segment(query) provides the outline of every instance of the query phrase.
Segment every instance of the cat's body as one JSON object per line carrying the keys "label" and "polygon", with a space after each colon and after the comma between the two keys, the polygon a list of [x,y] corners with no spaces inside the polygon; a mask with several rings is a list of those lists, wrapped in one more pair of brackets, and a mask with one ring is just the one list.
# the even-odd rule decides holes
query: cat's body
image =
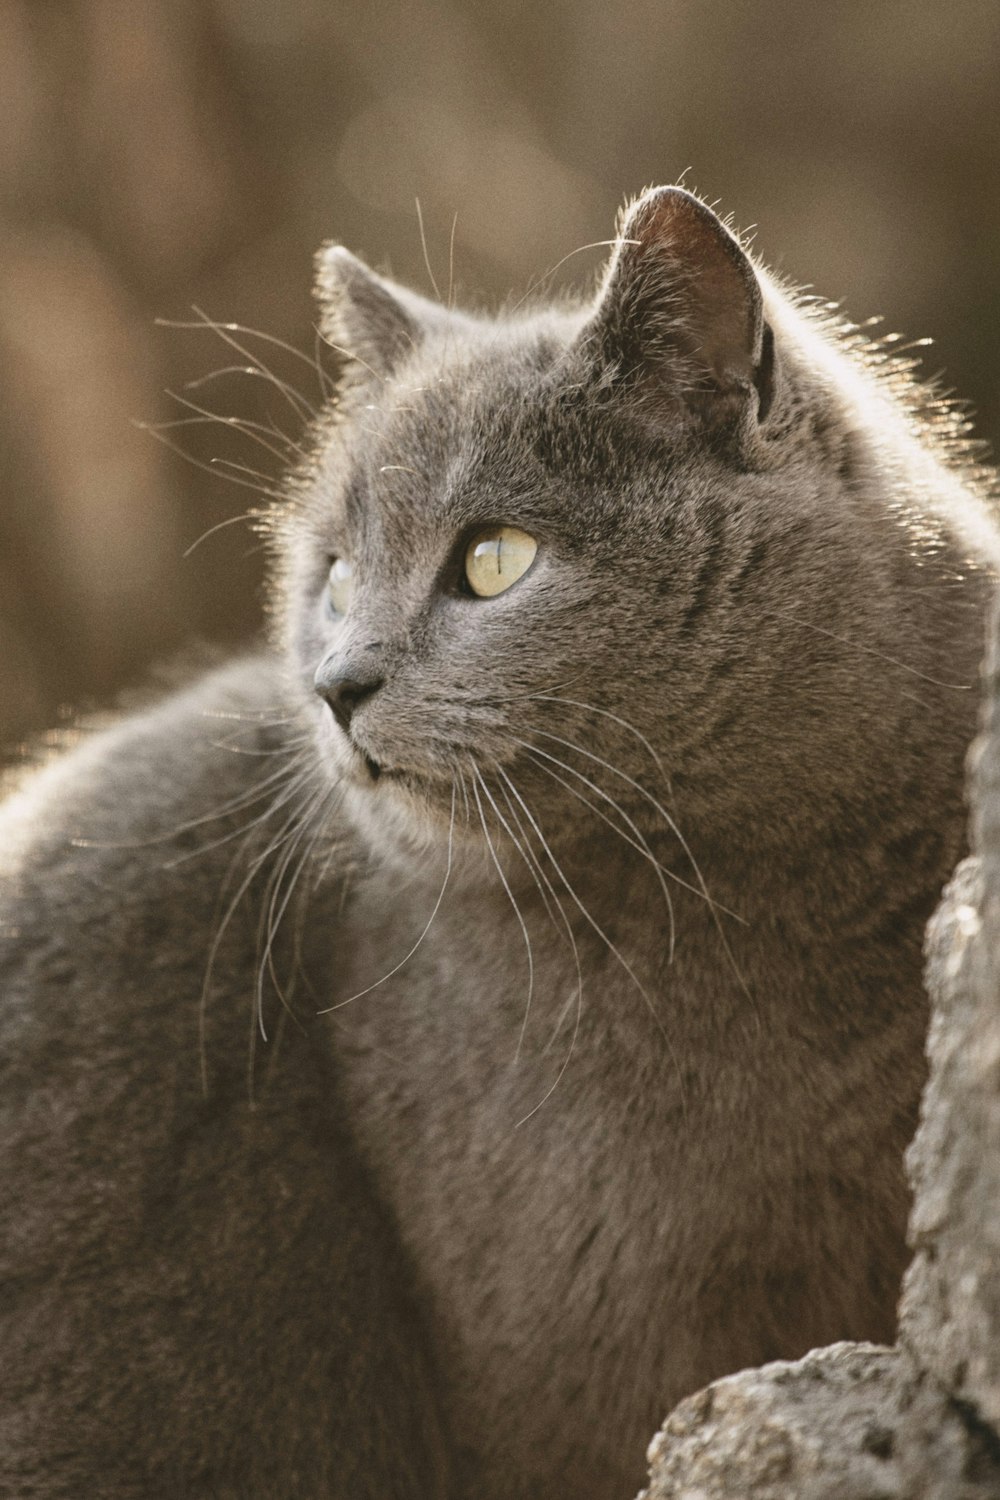
{"label": "cat's body", "polygon": [[[425,306],[334,250],[322,262],[330,334],[358,355],[356,382],[278,521],[283,652],[235,665],[93,742],[28,784],[2,822],[6,1103],[11,1107],[0,1487],[11,1493],[625,1498],[641,1482],[643,1446],[672,1402],[717,1374],[842,1337],[889,1337],[907,1213],[901,1163],[922,1079],[921,928],[962,845],[961,762],[973,723],[983,606],[1000,549],[972,474],[964,485],[937,438],[814,319],[756,281],[735,244],[694,199],[664,190],[634,209],[598,302],[489,324]],[[461,571],[475,537],[502,526],[538,542],[534,565],[494,597],[470,596]],[[351,559],[354,593],[342,618],[322,604],[331,557]]]}

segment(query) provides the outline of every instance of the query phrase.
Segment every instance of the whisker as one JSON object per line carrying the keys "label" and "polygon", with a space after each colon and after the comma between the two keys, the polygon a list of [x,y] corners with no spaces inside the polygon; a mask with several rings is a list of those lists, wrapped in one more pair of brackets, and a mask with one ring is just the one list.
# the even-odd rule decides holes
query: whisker
{"label": "whisker", "polygon": [[279,501],[284,498],[283,491],[271,487],[277,482],[273,476],[269,476],[247,465],[217,456],[213,456],[209,462],[214,468],[224,470],[231,470],[238,474],[242,474],[258,481],[258,491],[262,496]]}
{"label": "whisker", "polygon": [[[236,416],[225,416],[219,412],[206,414],[168,419],[151,425],[160,430],[168,430],[214,424],[236,430],[257,440],[256,435],[263,434],[283,440],[288,444],[288,452],[278,454],[284,464],[296,454],[301,455],[303,450],[275,426]],[[168,389],[164,393],[175,400],[180,399],[175,392]],[[188,389],[192,383],[188,381],[183,388]]]}
{"label": "whisker", "polygon": [[428,921],[416,942],[402,960],[375,982],[346,999],[319,1010],[316,1014],[323,1015],[336,1011],[372,992],[390,979],[406,965],[416,952],[426,937],[438,913],[446,891],[452,867],[453,841],[456,800],[455,788],[453,783],[446,870],[440,891]]}
{"label": "whisker", "polygon": [[248,823],[233,830],[217,839],[176,856],[164,864],[163,869],[173,870],[193,859],[201,857],[250,831],[263,823],[276,811],[287,804],[305,785],[311,776],[311,768],[301,765],[286,787],[270,803],[266,810]]}
{"label": "whisker", "polygon": [[641,995],[654,1022],[662,1036],[675,1068],[680,1088],[682,1111],[686,1119],[686,1093],[684,1081],[675,1049],[651,998],[627,960],[582,902],[552,852],[536,819],[508,776],[508,782],[515,797],[523,809],[544,851],[571,899],[587,922],[631,979]]}
{"label": "whisker", "polygon": [[455,289],[454,276],[454,261],[455,241],[458,213],[457,210],[453,216],[449,241],[449,274],[447,307],[449,312],[454,311],[454,293]]}
{"label": "whisker", "polygon": [[[202,376],[184,382],[182,390],[195,390],[212,381],[233,374],[264,380],[269,384],[274,384],[273,377],[266,371],[254,365],[233,364],[220,367]],[[268,422],[252,424],[287,445],[290,453],[306,458],[306,449],[275,423],[273,417],[268,414]],[[201,323],[187,326],[202,327]]]}
{"label": "whisker", "polygon": [[669,779],[660,756],[647,737],[640,732],[633,724],[613,712],[583,701],[554,695],[547,693],[538,693],[532,696],[542,701],[549,701],[578,707],[614,721],[636,737],[653,759],[660,774],[672,795]]}
{"label": "whisker", "polygon": [[[548,1056],[554,1046],[568,1013],[576,998],[576,992],[572,991],[568,996],[558,1016],[551,1036],[542,1051],[542,1056]],[[571,1041],[570,1054],[564,1061],[568,1064],[576,1039],[576,1030]],[[525,1123],[523,1118],[518,1124]],[[531,1117],[526,1115],[525,1119]]]}
{"label": "whisker", "polygon": [[366,361],[355,351],[333,342],[320,328],[319,335],[324,345],[348,360],[359,365],[366,370],[381,384],[386,385],[386,377],[378,371]]}
{"label": "whisker", "polygon": [[281,706],[276,704],[271,708],[248,712],[213,708],[205,708],[199,716],[204,719],[275,728],[299,721],[299,713],[292,712],[273,717],[274,710]]}
{"label": "whisker", "polygon": [[[170,399],[195,414],[191,417],[183,420],[189,425],[204,423],[214,423],[240,432],[270,453],[284,466],[295,453],[301,455],[301,449],[286,438],[286,448],[279,448],[270,441],[270,429],[264,424],[236,416],[226,416],[215,412],[168,388],[165,393]],[[181,422],[172,422],[170,426],[178,426]]]}
{"label": "whisker", "polygon": [[313,325],[313,358],[312,362],[316,372],[320,388],[322,399],[328,402],[336,396],[336,387],[335,383],[323,366],[321,356],[322,340],[319,325]]}
{"label": "whisker", "polygon": [[536,752],[529,750],[532,761],[599,817],[621,837],[647,859],[654,869],[667,907],[669,936],[668,941],[668,964],[673,962],[675,950],[676,929],[673,905],[665,879],[667,875],[677,880],[678,884],[701,898],[702,893],[669,871],[657,860],[644,836],[626,812],[594,783],[572,768],[550,756],[546,758],[576,776],[611,804],[637,836],[633,839],[627,835],[600,809],[555,771],[538,759]]}
{"label": "whisker", "polygon": [[173,842],[179,834],[211,822],[218,821],[230,813],[241,809],[263,799],[272,785],[291,775],[295,768],[294,763],[271,771],[251,788],[207,813],[172,826],[169,830],[145,840],[121,842],[106,842],[77,837],[69,840],[73,847],[113,850],[128,850],[150,848],[160,844]]}
{"label": "whisker", "polygon": [[521,297],[508,312],[508,316],[515,314],[529,297],[560,269],[564,264],[577,255],[596,248],[612,247],[617,244],[617,240],[604,240],[581,245],[560,258],[552,266],[533,281]]}
{"label": "whisker", "polygon": [[[200,325],[216,333],[221,339],[266,376],[283,396],[299,420],[312,421],[317,414],[296,389],[279,377],[259,358],[233,337],[232,329],[240,331],[240,325],[217,323],[195,304],[192,309],[200,321]],[[254,337],[260,337],[267,342],[282,345],[297,358],[308,360],[301,352],[270,335],[250,331]],[[160,326],[186,326],[197,328],[199,323],[171,325],[167,323]]]}
{"label": "whisker", "polygon": [[311,743],[311,736],[303,735],[288,741],[285,745],[266,748],[252,748],[234,743],[230,740],[215,740],[211,742],[214,747],[229,754],[247,757],[268,758],[300,751],[304,745]]}
{"label": "whisker", "polygon": [[[510,693],[499,696],[478,694],[469,696],[467,701],[477,702],[487,705],[497,705],[504,706],[511,702],[534,698],[538,696],[540,690],[536,688],[522,693]],[[547,692],[570,685],[585,675],[583,670],[560,682],[544,685],[541,691]]]}
{"label": "whisker", "polygon": [[504,822],[477,768],[472,765],[472,789],[484,834],[492,860],[511,904],[520,927],[526,948],[528,967],[528,989],[521,1028],[514,1058],[515,1065],[519,1060],[530,1013],[534,989],[534,965],[532,947],[527,927],[515,897],[500,863],[489,834],[476,783],[482,786],[501,822]]}
{"label": "whisker", "polygon": [[[535,729],[533,732],[555,741],[595,762],[634,788],[660,815],[674,834],[691,865],[700,890],[707,904],[728,961],[739,986],[750,1003],[759,1027],[761,1023],[756,1003],[740,970],[721,922],[720,911],[745,925],[749,925],[746,920],[715,901],[711,896],[703,875],[693,853],[671,814],[636,780],[591,751],[547,731]],[[533,750],[537,753],[545,754],[535,745]]]}
{"label": "whisker", "polygon": [[201,544],[220,531],[234,525],[257,521],[261,516],[261,512],[257,510],[249,510],[222,520],[203,531],[181,554],[182,560],[187,560]]}
{"label": "whisker", "polygon": [[[322,833],[332,802],[332,791],[328,788],[319,790],[310,804],[303,810],[294,840],[290,841],[270,884],[270,895],[265,897],[267,914],[265,948],[258,967],[256,988],[258,1017],[262,1038],[266,1041],[263,1014],[263,982],[265,967],[270,975],[275,990],[284,1008],[301,1027],[291,1009],[288,999],[275,971],[273,959],[274,944],[281,922],[294,893],[300,875]],[[284,877],[300,847],[303,836],[312,825],[313,831],[279,907],[277,906]],[[326,804],[322,818],[317,816],[318,808]]]}
{"label": "whisker", "polygon": [[536,834],[543,849],[570,897],[588,923],[615,957],[641,993],[668,1046],[672,1049],[669,1039],[653,1003],[631,966],[579,898],[552,852],[537,821],[511,780],[511,790],[523,809]]}
{"label": "whisker", "polygon": [[[281,855],[269,872],[258,916],[256,945],[257,951],[257,968],[254,983],[254,1000],[253,1007],[260,1036],[265,1044],[269,1040],[264,1018],[263,989],[263,980],[271,955],[269,943],[265,943],[265,935],[273,918],[276,893],[280,888],[281,880],[289,860],[297,851],[306,823],[309,811],[315,800],[315,794],[313,800],[298,810],[295,822]],[[271,964],[270,969],[272,980],[283,1004],[285,997]],[[254,1069],[251,1061],[251,1074]]]}
{"label": "whisker", "polygon": [[[295,827],[300,813],[311,797],[307,796],[292,813],[279,832],[263,850],[251,860],[246,868],[243,878],[217,926],[208,954],[199,1003],[199,1052],[203,1093],[208,1096],[207,1045],[207,1009],[215,965],[222,942],[239,905],[263,866],[285,843],[289,830]],[[251,1100],[253,1096],[253,1061],[256,1032],[256,1017],[251,1010],[251,1044],[248,1081]],[[285,802],[277,801],[266,816],[273,815]],[[244,830],[246,843],[254,826],[266,819],[257,819],[251,826],[250,833]],[[234,869],[239,858],[239,851],[230,866],[230,872]],[[219,894],[221,900],[229,876]],[[303,790],[300,781],[298,789]]]}
{"label": "whisker", "polygon": [[[495,803],[494,810],[526,863],[542,898],[547,914],[558,932],[560,927],[552,908],[554,904],[571,950],[577,975],[577,988],[575,992],[577,1004],[577,1017],[569,1051],[555,1082],[559,1081],[568,1064],[576,1043],[582,1011],[582,971],[578,947],[573,930],[561,901],[531,845],[506,786],[499,787],[512,819],[517,827],[521,842],[516,839]],[[546,1055],[554,1044],[567,1009],[575,997],[571,994],[541,1055]],[[512,785],[503,767],[496,761],[493,767],[507,785]],[[549,1089],[540,1104],[552,1093]]]}
{"label": "whisker", "polygon": [[[644,798],[664,820],[674,835],[691,864],[698,883],[697,889],[711,908],[722,912],[744,925],[748,925],[747,920],[734,911],[714,901],[708,890],[694,855],[672,816],[655,797],[634,778],[596,754],[562,737],[536,727],[531,731],[552,740],[598,764],[628,784]],[[526,746],[536,753],[546,755],[539,746]],[[560,762],[564,769],[571,769],[564,762]],[[678,877],[674,877],[681,885],[685,884]]]}
{"label": "whisker", "polygon": [[426,268],[438,302],[442,302],[441,294],[429,258],[422,210],[419,197],[415,197],[415,202],[424,261]]}
{"label": "whisker", "polygon": [[[503,796],[509,813],[517,827],[523,849],[511,835],[512,841],[525,858],[550,920],[556,925],[552,903],[553,899],[561,907],[550,882],[530,845],[522,823],[511,801],[506,787],[500,785],[499,789]],[[503,771],[499,762],[494,761],[491,768],[502,777]]]}
{"label": "whisker", "polygon": [[289,746],[282,751],[274,750],[269,754],[284,753],[290,757],[288,763],[271,770],[250,788],[207,814],[188,820],[174,827],[168,837],[174,837],[178,834],[214,821],[254,804],[267,795],[272,787],[284,781],[289,781],[296,772],[303,769],[298,753]]}
{"label": "whisker", "polygon": [[317,373],[314,359],[289,342],[273,334],[236,322],[216,322],[205,317],[198,308],[193,308],[199,315],[198,320],[171,320],[164,318],[155,318],[155,325],[180,330],[200,330],[207,327],[216,332],[222,331],[240,334],[259,339],[281,349],[307,365]]}
{"label": "whisker", "polygon": [[261,487],[258,483],[252,483],[236,475],[224,472],[218,466],[200,460],[169,438],[159,429],[159,425],[142,420],[132,419],[132,425],[138,430],[147,432],[166,447],[181,457],[188,463],[210,475],[222,478],[233,484],[250,489],[259,496],[262,492]]}
{"label": "whisker", "polygon": [[459,768],[458,775],[464,804],[466,827],[471,826],[471,810],[464,778]]}
{"label": "whisker", "polygon": [[[568,937],[574,961],[577,980],[575,991],[569,995],[542,1055],[547,1055],[557,1037],[567,1010],[575,1000],[575,1019],[569,1047],[554,1081],[536,1105],[516,1123],[515,1129],[527,1122],[546,1102],[558,1086],[571,1060],[578,1040],[582,1016],[583,978],[578,946],[571,925],[560,900],[530,845],[527,835],[523,835],[526,847],[551,894]],[[503,790],[505,800],[518,827],[522,831],[522,824],[511,802],[506,786]],[[512,791],[516,791],[510,778],[504,769],[497,763],[496,769]]]}
{"label": "whisker", "polygon": [[[311,861],[314,849],[322,836],[329,833],[329,826],[332,815],[338,810],[343,800],[342,790],[338,787],[331,787],[321,796],[316,810],[312,811],[309,816],[315,827],[315,831],[304,852],[292,880],[288,895],[289,900],[307,865]],[[301,919],[296,924],[295,963],[301,959]],[[324,869],[328,869],[330,861],[337,851],[337,843],[331,836],[330,847],[324,861]],[[320,887],[321,882],[317,881],[310,886],[307,881],[303,893],[307,897]],[[280,922],[285,906],[278,914],[277,922]],[[303,911],[306,904],[305,900],[302,904]]]}
{"label": "whisker", "polygon": [[974,684],[948,682],[933,677],[880,650],[842,636],[826,628],[783,611],[763,608],[762,613],[787,620],[856,650],[883,660],[920,679],[936,686],[951,690],[969,692]]}
{"label": "whisker", "polygon": [[[595,807],[574,788],[567,786],[570,791],[588,806],[615,830],[621,838],[642,853],[662,876],[671,880],[674,884],[746,926],[746,920],[734,911],[711,898],[701,886],[690,883],[657,859],[644,835],[620,803],[594,781],[560,758],[526,741],[515,738],[514,742],[535,758],[540,757],[580,780],[613,808],[632,830],[635,837],[630,837],[614,824],[600,809]],[[558,780],[562,780],[544,764],[539,767]],[[535,729],[534,733],[545,733]]]}
{"label": "whisker", "polygon": [[[205,385],[215,380],[220,379],[232,374],[238,374],[253,377],[260,377],[262,372],[254,366],[239,364],[232,364],[219,367],[201,376],[187,380],[183,383],[182,390],[199,390]],[[191,328],[199,328],[204,326],[199,323],[186,323],[180,326]]]}

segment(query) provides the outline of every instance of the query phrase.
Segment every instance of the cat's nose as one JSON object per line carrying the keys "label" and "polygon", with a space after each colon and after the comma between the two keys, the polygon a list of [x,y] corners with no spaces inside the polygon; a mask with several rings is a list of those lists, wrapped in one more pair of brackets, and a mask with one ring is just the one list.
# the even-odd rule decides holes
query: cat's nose
{"label": "cat's nose", "polygon": [[358,706],[383,684],[384,678],[374,666],[367,668],[364,664],[357,662],[340,665],[333,659],[323,663],[317,671],[314,680],[315,690],[327,703],[341,728],[347,733],[353,715]]}

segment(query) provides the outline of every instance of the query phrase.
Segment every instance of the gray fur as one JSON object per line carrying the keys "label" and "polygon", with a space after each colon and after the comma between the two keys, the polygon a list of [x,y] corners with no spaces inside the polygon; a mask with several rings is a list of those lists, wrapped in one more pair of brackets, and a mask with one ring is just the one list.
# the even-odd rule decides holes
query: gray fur
{"label": "gray fur", "polygon": [[[358,356],[267,530],[274,547],[273,646],[94,738],[25,783],[1,821],[7,1177],[0,1491],[36,1495],[627,1497],[642,1481],[644,1444],[674,1401],[713,1377],[833,1341],[890,1336],[907,1208],[901,1166],[922,1079],[921,929],[963,844],[961,761],[973,727],[984,601],[1000,555],[986,488],[958,423],[879,349],[778,288],[697,200],[665,188],[634,206],[595,299],[485,319],[430,306],[333,248],[319,258],[326,334]],[[538,537],[536,565],[507,592],[485,602],[460,593],[460,557],[470,530],[497,521]],[[322,663],[383,678],[343,733],[312,688]],[[325,610],[331,556],[352,558],[355,599],[341,622]]]}

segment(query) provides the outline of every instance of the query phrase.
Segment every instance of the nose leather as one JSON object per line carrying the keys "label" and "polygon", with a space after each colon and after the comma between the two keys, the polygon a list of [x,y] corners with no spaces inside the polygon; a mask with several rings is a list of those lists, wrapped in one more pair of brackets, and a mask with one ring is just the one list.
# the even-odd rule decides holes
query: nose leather
{"label": "nose leather", "polygon": [[355,710],[383,685],[384,678],[377,665],[357,660],[343,661],[333,657],[321,664],[314,678],[315,690],[327,703],[342,730],[347,734]]}

